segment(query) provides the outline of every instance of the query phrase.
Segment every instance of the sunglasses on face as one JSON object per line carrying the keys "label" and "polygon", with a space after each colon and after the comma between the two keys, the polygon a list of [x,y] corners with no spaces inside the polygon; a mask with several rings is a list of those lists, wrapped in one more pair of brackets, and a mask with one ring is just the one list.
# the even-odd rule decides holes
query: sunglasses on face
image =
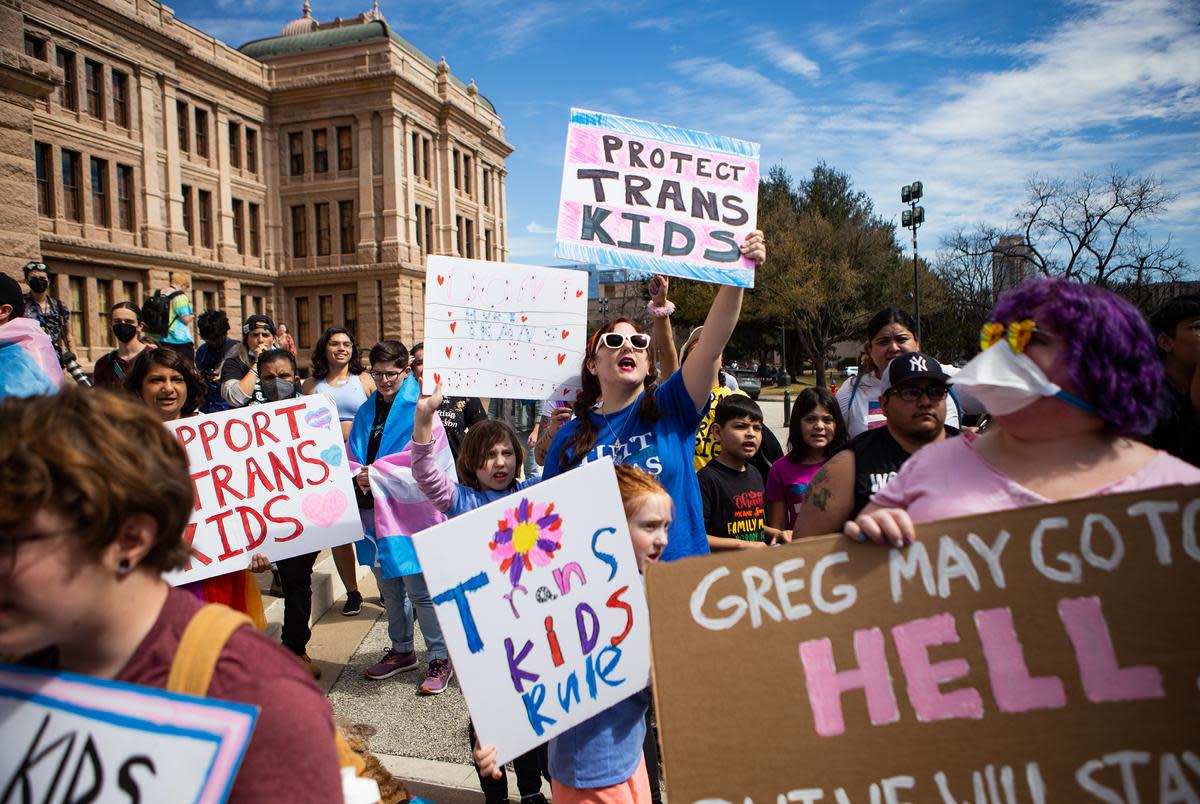
{"label": "sunglasses on face", "polygon": [[627,344],[636,350],[641,351],[646,350],[650,343],[650,336],[645,334],[638,333],[630,334],[626,334],[614,332],[608,332],[600,337],[599,345],[615,350],[621,348]]}
{"label": "sunglasses on face", "polygon": [[931,402],[938,402],[946,398],[949,392],[948,386],[942,385],[932,385],[923,387],[919,386],[907,385],[890,390],[888,394],[896,396],[906,402],[912,403],[916,402],[923,396],[928,397]]}
{"label": "sunglasses on face", "polygon": [[980,350],[986,350],[1002,340],[1007,340],[1013,352],[1019,354],[1024,351],[1034,333],[1038,331],[1034,321],[1030,318],[1021,321],[1013,322],[1006,325],[998,322],[989,322],[984,324],[980,333]]}

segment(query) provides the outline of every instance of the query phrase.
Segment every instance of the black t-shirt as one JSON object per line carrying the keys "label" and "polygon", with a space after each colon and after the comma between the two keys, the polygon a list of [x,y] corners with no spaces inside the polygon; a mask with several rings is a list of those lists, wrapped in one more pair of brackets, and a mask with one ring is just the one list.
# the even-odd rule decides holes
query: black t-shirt
{"label": "black t-shirt", "polygon": [[1160,415],[1155,428],[1147,440],[1150,446],[1163,450],[1195,466],[1200,466],[1200,416],[1193,410],[1188,395],[1179,391],[1171,383],[1164,382],[1164,389],[1160,409]]}
{"label": "black t-shirt", "polygon": [[697,475],[703,506],[703,514],[706,533],[711,536],[735,538],[747,541],[765,541],[764,483],[760,472],[752,465],[747,465],[744,471],[736,471],[713,459]]}
{"label": "black t-shirt", "polygon": [[749,463],[758,469],[761,477],[766,478],[769,474],[771,466],[784,455],[782,446],[772,431],[764,424],[762,431],[762,436],[760,448]]}
{"label": "black t-shirt", "polygon": [[[376,394],[376,412],[368,438],[365,460],[366,465],[373,463],[379,450],[390,410],[394,401],[394,396],[391,400],[385,399],[381,395]],[[355,491],[359,509],[368,510],[375,508],[372,495],[363,491],[355,482]]]}
{"label": "black t-shirt", "polygon": [[457,462],[461,443],[467,429],[476,423],[488,418],[479,398],[473,397],[456,397],[446,396],[437,412],[442,421],[453,456]]}
{"label": "black t-shirt", "polygon": [[252,367],[236,355],[228,358],[222,363],[218,382],[222,386],[230,380],[241,381]]}
{"label": "black t-shirt", "polygon": [[[871,495],[882,489],[896,474],[911,455],[891,434],[888,427],[884,426],[865,431],[849,442],[843,449],[851,450],[855,456],[854,507],[848,519],[854,519],[869,502]],[[960,433],[958,428],[945,426],[947,437],[956,436]]]}

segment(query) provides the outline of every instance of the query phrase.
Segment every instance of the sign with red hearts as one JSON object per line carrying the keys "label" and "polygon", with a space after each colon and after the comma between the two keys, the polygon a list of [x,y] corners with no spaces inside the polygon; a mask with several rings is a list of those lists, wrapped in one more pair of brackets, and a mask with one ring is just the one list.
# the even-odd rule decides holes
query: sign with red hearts
{"label": "sign with red hearts", "polygon": [[587,273],[582,271],[436,256],[428,257],[426,292],[424,393],[431,393],[439,380],[446,395],[496,398],[571,401],[579,387],[579,373],[586,346],[587,304]]}
{"label": "sign with red hearts", "polygon": [[184,534],[194,552],[189,566],[166,577],[171,584],[179,585],[249,567],[253,554],[261,554],[273,561],[356,541],[363,536],[334,399],[318,394],[179,420],[167,424],[187,453],[195,492],[194,512]]}

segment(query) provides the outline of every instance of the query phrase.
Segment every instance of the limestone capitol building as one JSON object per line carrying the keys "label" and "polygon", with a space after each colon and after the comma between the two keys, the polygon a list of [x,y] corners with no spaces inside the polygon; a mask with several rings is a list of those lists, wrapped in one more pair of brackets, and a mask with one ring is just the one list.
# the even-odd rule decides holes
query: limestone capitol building
{"label": "limestone capitol building", "polygon": [[289,324],[300,350],[308,350],[327,326],[346,326],[366,348],[384,335],[411,343],[423,337],[424,259],[428,253],[506,260],[505,160],[512,152],[495,107],[478,91],[396,33],[376,6],[355,18],[318,22],[306,0],[302,15],[277,35],[233,48],[175,18],[170,8],[152,0],[0,0],[0,259],[4,270],[18,278],[24,262],[41,257],[53,272],[52,292],[71,308],[72,342],[85,367],[115,346],[106,315],[115,301],[142,299],[177,270],[190,275],[195,310],[224,309],[236,329],[245,315],[263,312]]}

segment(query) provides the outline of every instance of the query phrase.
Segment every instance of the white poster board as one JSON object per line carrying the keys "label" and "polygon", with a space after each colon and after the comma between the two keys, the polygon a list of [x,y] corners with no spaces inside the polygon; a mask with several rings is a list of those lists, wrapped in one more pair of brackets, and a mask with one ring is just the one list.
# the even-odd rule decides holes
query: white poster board
{"label": "white poster board", "polygon": [[252,555],[259,552],[272,561],[356,541],[363,536],[335,403],[326,395],[313,395],[180,420],[167,424],[187,452],[197,500],[184,536],[194,548],[190,566],[165,576],[175,586],[249,567]]}
{"label": "white poster board", "polygon": [[481,744],[494,744],[503,764],[645,688],[649,681],[648,617],[642,581],[635,561],[611,459],[606,457],[429,529],[413,538],[445,638]]}
{"label": "white poster board", "polygon": [[211,803],[226,800],[257,719],[257,708],[248,705],[181,695],[162,690],[62,673],[50,673],[0,664],[0,721],[3,725],[4,747],[0,752],[0,801],[86,801],[102,804],[134,801]]}
{"label": "white poster board", "polygon": [[587,272],[438,256],[430,256],[427,261],[425,324],[424,393],[429,394],[440,380],[445,395],[514,399],[573,401],[579,388],[579,374],[587,337]]}

